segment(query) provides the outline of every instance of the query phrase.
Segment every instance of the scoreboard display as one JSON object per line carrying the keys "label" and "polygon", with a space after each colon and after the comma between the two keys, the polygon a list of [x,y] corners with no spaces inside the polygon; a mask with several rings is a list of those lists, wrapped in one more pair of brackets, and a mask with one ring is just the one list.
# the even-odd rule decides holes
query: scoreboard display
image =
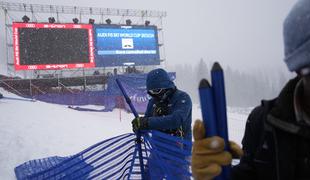
{"label": "scoreboard display", "polygon": [[53,69],[84,68],[91,67],[95,67],[94,57],[93,32],[92,25],[86,24],[54,24],[32,23],[13,23],[13,38],[14,56],[15,70]]}
{"label": "scoreboard display", "polygon": [[103,24],[99,25],[85,24],[65,24],[43,23],[21,23],[13,22],[13,38],[14,58],[15,70],[22,70],[58,69],[81,68],[104,67],[134,65],[140,66],[151,65],[160,65],[160,60],[157,27],[153,26],[136,25],[134,26],[112,25]]}

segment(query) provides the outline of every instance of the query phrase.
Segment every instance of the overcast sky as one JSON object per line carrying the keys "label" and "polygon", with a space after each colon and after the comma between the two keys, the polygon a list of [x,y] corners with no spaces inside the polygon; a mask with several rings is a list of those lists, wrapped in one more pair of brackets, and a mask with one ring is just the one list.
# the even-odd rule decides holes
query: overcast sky
{"label": "overcast sky", "polygon": [[197,63],[202,57],[207,61],[218,61],[225,65],[229,65],[236,69],[252,71],[254,69],[258,69],[267,67],[281,69],[286,68],[283,62],[283,50],[282,23],[285,17],[296,0],[186,0],[119,0],[81,0],[77,1],[71,0],[53,0],[49,1],[37,0],[11,0],[7,2],[16,2],[42,4],[72,5],[81,6],[89,6],[109,8],[120,8],[158,10],[162,10],[167,12],[167,16],[163,22],[167,65],[191,63]]}

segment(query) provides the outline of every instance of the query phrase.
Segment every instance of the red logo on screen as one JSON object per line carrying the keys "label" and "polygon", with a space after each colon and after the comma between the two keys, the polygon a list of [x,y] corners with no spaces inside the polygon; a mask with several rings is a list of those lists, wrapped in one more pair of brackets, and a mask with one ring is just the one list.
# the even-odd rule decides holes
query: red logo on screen
{"label": "red logo on screen", "polygon": [[37,69],[37,66],[35,65],[30,65],[29,64],[28,69],[32,70]]}
{"label": "red logo on screen", "polygon": [[80,68],[84,67],[84,64],[76,64],[77,69],[78,68]]}
{"label": "red logo on screen", "polygon": [[54,65],[46,65],[46,68],[49,69],[61,69],[68,68],[68,65],[66,64],[60,65],[62,64],[58,64]]}
{"label": "red logo on screen", "polygon": [[73,28],[82,28],[82,26],[80,25],[73,25]]}
{"label": "red logo on screen", "polygon": [[35,24],[26,24],[26,27],[29,28],[35,28],[36,27]]}
{"label": "red logo on screen", "polygon": [[49,26],[51,27],[49,28],[66,28],[66,25],[54,24],[56,25],[53,24]]}

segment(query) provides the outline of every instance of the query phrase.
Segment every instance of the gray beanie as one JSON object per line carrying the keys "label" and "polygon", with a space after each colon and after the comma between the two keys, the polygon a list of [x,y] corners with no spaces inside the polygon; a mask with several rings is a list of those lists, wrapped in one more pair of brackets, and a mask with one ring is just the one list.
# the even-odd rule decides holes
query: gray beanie
{"label": "gray beanie", "polygon": [[285,61],[290,71],[298,71],[302,68],[306,66],[310,66],[310,0],[298,0],[286,18],[284,22],[283,29],[284,40],[285,52]]}

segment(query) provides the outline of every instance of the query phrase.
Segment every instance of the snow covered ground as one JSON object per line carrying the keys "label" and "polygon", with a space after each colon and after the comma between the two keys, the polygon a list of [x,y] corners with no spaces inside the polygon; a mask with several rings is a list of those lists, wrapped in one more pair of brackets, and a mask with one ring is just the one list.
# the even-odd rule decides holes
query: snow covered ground
{"label": "snow covered ground", "polygon": [[[34,102],[18,100],[4,99],[0,99],[0,179],[10,180],[15,179],[14,168],[15,167],[29,160],[47,157],[56,155],[61,156],[66,156],[75,154],[96,143],[105,139],[126,133],[131,132],[131,122],[133,115],[121,110],[117,109],[112,112],[82,112],[70,109],[66,106],[60,105],[50,104],[38,101]],[[229,130],[230,139],[235,141],[240,144],[243,135],[246,119],[250,109],[244,109],[228,108]],[[194,105],[193,110],[193,121],[202,116],[198,105]],[[0,92],[6,97],[12,97],[21,98],[13,94],[7,92],[0,88]],[[100,106],[98,109],[102,109]]]}

